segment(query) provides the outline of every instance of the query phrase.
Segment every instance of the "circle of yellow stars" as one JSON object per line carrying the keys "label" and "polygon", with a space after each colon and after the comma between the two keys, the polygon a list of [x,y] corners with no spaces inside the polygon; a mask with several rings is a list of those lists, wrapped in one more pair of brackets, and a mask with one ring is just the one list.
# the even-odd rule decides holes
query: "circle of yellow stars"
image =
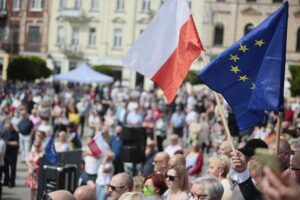
{"label": "circle of yellow stars", "polygon": [[[235,74],[237,75],[241,70],[238,65],[234,65],[236,66],[231,66],[231,67],[230,71]],[[240,51],[244,53],[245,53],[250,50],[247,46],[247,45],[240,44],[240,47],[237,49]],[[241,59],[240,58],[237,54],[230,54],[230,56],[229,60],[234,61],[232,62],[236,62]],[[262,47],[266,42],[262,39],[258,40],[255,40],[254,45],[260,47]],[[248,80],[250,80],[247,75],[239,75],[239,81],[246,82]],[[255,89],[255,83],[252,82],[251,85],[250,89],[253,90]]]}

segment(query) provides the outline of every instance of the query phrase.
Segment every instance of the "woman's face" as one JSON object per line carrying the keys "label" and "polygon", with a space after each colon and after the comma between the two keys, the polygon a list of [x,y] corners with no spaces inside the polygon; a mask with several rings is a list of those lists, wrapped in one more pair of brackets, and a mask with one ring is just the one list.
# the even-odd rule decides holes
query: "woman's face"
{"label": "woman's face", "polygon": [[168,188],[172,190],[179,189],[179,178],[174,169],[171,169],[167,171],[166,177],[166,181]]}
{"label": "woman's face", "polygon": [[220,174],[221,170],[220,168],[216,163],[212,162],[210,163],[209,164],[208,168],[206,172],[207,174],[215,177],[218,178],[220,177],[221,173]]}
{"label": "woman's face", "polygon": [[159,193],[159,190],[156,188],[155,187],[153,184],[153,182],[151,178],[150,178],[145,181],[143,191],[144,189],[144,193],[146,192],[151,193],[155,193],[150,195],[153,195],[156,193]]}

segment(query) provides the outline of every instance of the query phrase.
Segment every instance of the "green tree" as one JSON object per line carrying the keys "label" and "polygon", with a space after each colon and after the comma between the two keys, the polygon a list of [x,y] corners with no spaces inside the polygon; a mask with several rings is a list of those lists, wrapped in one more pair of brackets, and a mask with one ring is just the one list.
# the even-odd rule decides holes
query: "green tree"
{"label": "green tree", "polygon": [[10,62],[8,67],[7,72],[8,79],[25,81],[33,80],[41,78],[46,78],[50,76],[52,72],[51,71],[46,65],[46,62],[42,59],[38,57],[31,56],[25,57],[26,56],[21,56],[14,59]]}
{"label": "green tree", "polygon": [[300,65],[290,65],[289,68],[291,75],[291,79],[290,77],[289,81],[291,85],[291,89],[290,87],[291,91],[293,97],[294,96],[300,95]]}
{"label": "green tree", "polygon": [[112,66],[102,65],[95,65],[97,66],[93,66],[93,69],[97,71],[98,72],[105,74],[112,77],[116,80],[119,80],[121,78],[118,73],[114,73],[116,72],[112,69]]}
{"label": "green tree", "polygon": [[188,82],[192,84],[193,85],[202,84],[203,82],[199,79],[198,74],[198,72],[193,70],[190,70],[187,75],[185,79],[184,78],[184,82]]}

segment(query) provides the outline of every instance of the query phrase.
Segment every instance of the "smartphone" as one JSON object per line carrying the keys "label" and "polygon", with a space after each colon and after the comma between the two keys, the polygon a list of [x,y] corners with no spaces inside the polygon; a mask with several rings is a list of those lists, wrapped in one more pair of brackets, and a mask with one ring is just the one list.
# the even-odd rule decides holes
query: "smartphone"
{"label": "smartphone", "polygon": [[282,172],[282,170],[279,162],[277,158],[277,157],[272,150],[262,148],[259,148],[255,149],[255,156],[262,166],[263,169],[265,165],[266,166],[270,167],[273,171],[273,172],[279,176]]}

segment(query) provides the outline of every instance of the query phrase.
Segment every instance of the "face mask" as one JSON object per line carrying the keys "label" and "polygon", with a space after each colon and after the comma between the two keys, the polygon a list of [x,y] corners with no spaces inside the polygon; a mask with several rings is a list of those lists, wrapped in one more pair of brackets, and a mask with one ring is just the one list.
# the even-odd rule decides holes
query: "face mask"
{"label": "face mask", "polygon": [[145,196],[150,196],[155,195],[155,188],[150,186],[147,186],[143,187],[143,192]]}

